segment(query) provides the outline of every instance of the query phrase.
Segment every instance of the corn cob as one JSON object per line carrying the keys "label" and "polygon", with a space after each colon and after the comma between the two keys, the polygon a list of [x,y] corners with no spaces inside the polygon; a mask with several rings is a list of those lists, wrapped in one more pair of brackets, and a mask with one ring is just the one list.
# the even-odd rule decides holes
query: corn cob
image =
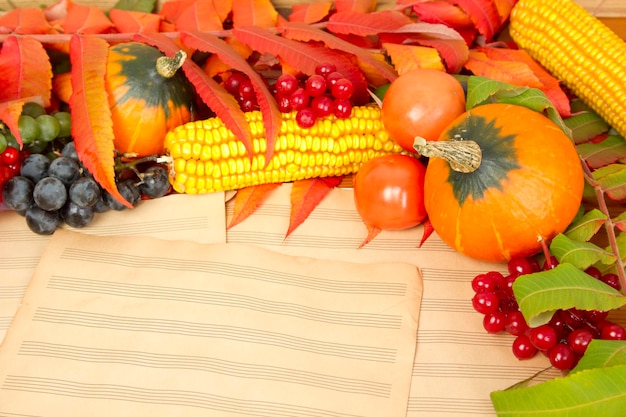
{"label": "corn cob", "polygon": [[170,182],[176,192],[193,194],[240,189],[244,187],[269,183],[288,182],[316,177],[339,176],[355,173],[363,163],[375,157],[390,153],[402,153],[403,149],[391,139],[382,126],[380,108],[373,106],[358,106],[353,108],[352,115],[346,119],[339,119],[333,116],[321,118],[310,128],[300,128],[295,119],[295,112],[284,113],[273,155],[267,166],[265,156],[267,145],[261,111],[245,112],[253,137],[253,156],[249,157],[244,146],[223,123],[220,119],[215,117],[182,125],[168,132],[165,139],[165,148],[170,158]]}
{"label": "corn cob", "polygon": [[510,20],[510,33],[513,40],[603,118],[623,136],[626,136],[626,43],[618,35],[579,5],[570,0],[519,0],[511,11]]}

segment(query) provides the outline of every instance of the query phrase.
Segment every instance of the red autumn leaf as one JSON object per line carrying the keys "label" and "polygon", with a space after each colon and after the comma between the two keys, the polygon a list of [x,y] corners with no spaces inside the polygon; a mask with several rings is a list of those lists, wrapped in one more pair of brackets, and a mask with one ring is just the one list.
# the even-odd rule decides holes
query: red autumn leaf
{"label": "red autumn leaf", "polygon": [[314,3],[306,3],[294,4],[292,7],[292,11],[288,18],[291,21],[300,22],[310,24],[322,21],[328,15],[333,4],[332,2],[316,2]]}
{"label": "red autumn leaf", "polygon": [[0,80],[3,86],[0,90],[0,101],[11,100],[34,96],[41,96],[45,107],[49,106],[50,102],[52,85],[52,69],[48,55],[41,42],[26,36],[8,36],[2,45],[0,53]]}
{"label": "red autumn leaf", "polygon": [[539,88],[544,86],[525,63],[516,61],[490,59],[485,53],[477,51],[470,51],[469,58],[465,65],[468,70],[472,71],[473,74],[520,86],[526,86],[534,88]]}
{"label": "red autumn leaf", "polygon": [[265,157],[266,161],[270,161],[273,155],[275,147],[275,141],[279,134],[282,121],[282,115],[276,102],[261,76],[249,65],[247,61],[232,48],[223,40],[215,36],[198,32],[181,33],[181,41],[187,46],[199,50],[217,55],[221,60],[232,68],[240,71],[247,75],[251,81],[263,116],[263,124],[265,129],[267,145]]}
{"label": "red autumn leaf", "polygon": [[483,53],[490,58],[496,60],[520,62],[526,64],[537,78],[541,84],[540,88],[552,102],[559,113],[563,117],[569,117],[571,114],[570,101],[568,97],[561,87],[559,80],[557,79],[544,68],[535,61],[526,51],[518,49],[487,47],[477,47],[477,50]]}
{"label": "red autumn leaf", "polygon": [[501,20],[501,24],[505,23],[510,15],[510,13],[517,0],[492,0],[495,5]]}
{"label": "red autumn leaf", "polygon": [[465,40],[468,45],[472,44],[476,36],[477,31],[472,21],[466,13],[456,5],[443,1],[430,1],[417,3],[413,5],[413,10],[416,14],[421,22],[442,24],[456,30]]}
{"label": "red autumn leaf", "polygon": [[419,22],[408,24],[394,31],[378,33],[382,42],[405,44],[415,44],[433,47],[437,50],[443,59],[449,73],[457,73],[461,71],[469,56],[469,49],[463,37],[455,30],[442,24],[437,24]]}
{"label": "red autumn leaf", "polygon": [[193,5],[196,0],[168,0],[163,3],[159,12],[159,14],[163,17],[165,21],[173,23],[177,21],[178,18],[185,9]]}
{"label": "red autumn leaf", "polygon": [[20,34],[45,34],[51,32],[51,26],[47,20],[42,9],[34,7],[24,7],[11,10],[0,16],[0,33],[9,34],[9,33]]}
{"label": "red autumn leaf", "polygon": [[141,12],[112,8],[109,13],[109,16],[116,28],[118,32],[125,33],[156,32],[160,31],[160,23],[163,18],[159,14]]}
{"label": "red autumn leaf", "polygon": [[[198,95],[202,100],[224,123],[227,128],[231,130],[236,137],[243,143],[247,150],[249,157],[252,157],[252,137],[246,117],[235,98],[214,80],[210,77],[191,59],[186,59],[182,66],[183,71],[188,79],[194,86]],[[166,55],[171,57],[175,55],[180,48],[174,41],[163,34],[153,33],[155,34],[138,34],[134,36],[135,40],[147,43],[157,48]]]}
{"label": "red autumn leaf", "polygon": [[501,19],[497,8],[492,0],[451,0],[460,7],[467,13],[479,32],[484,36],[486,42],[490,42],[501,27]]}
{"label": "red autumn leaf", "polygon": [[89,6],[73,3],[68,9],[66,18],[62,25],[62,27],[65,33],[78,34],[100,34],[109,32],[113,28],[113,24],[110,19],[106,16],[103,10],[96,6]]}
{"label": "red autumn leaf", "polygon": [[422,223],[423,227],[423,232],[422,237],[419,243],[418,248],[423,246],[423,245],[434,232],[434,228],[432,224],[428,218]]}
{"label": "red autumn leaf", "polygon": [[85,167],[94,177],[97,182],[118,201],[128,207],[132,207],[119,192],[115,183],[114,160],[115,155],[112,119],[105,84],[106,69],[109,45],[104,39],[92,36],[73,35],[70,41],[70,59],[72,67],[72,94],[70,100],[70,106],[72,117],[72,135],[78,156]]}
{"label": "red autumn leaf", "polygon": [[410,18],[401,12],[392,10],[378,11],[380,12],[364,13],[349,11],[333,13],[325,27],[330,31],[337,34],[352,34],[365,37],[375,35],[382,31],[393,31],[411,22]]}
{"label": "red autumn leaf", "polygon": [[[212,77],[218,76],[222,76],[226,73],[231,73],[232,68],[221,60],[216,53],[208,57],[204,65],[204,69],[207,74]],[[251,48],[241,42],[236,38],[232,36],[227,36],[223,39],[231,48],[243,58],[247,60],[251,56],[253,52]]]}
{"label": "red autumn leaf", "polygon": [[178,31],[207,31],[205,32],[219,31],[223,29],[223,23],[215,8],[213,0],[196,0],[188,7],[182,11],[175,21],[175,26]]}
{"label": "red autumn leaf", "polygon": [[365,224],[367,228],[368,233],[366,237],[361,243],[357,249],[361,249],[371,242],[372,240],[382,232],[382,229],[366,224]]}
{"label": "red autumn leaf", "polygon": [[331,177],[313,178],[294,182],[292,186],[292,190],[290,195],[291,207],[289,227],[284,238],[286,238],[302,223],[319,204],[328,193],[331,190],[339,185],[342,181],[342,177],[338,177]]}
{"label": "red autumn leaf", "polygon": [[234,198],[233,216],[227,227],[228,230],[240,223],[250,216],[267,198],[274,189],[282,185],[282,183],[270,183],[254,186],[246,187],[238,190]]}
{"label": "red autumn leaf", "polygon": [[386,51],[396,69],[400,75],[412,70],[420,68],[432,69],[445,71],[444,65],[436,49],[429,47],[414,45],[407,45],[388,43],[383,43],[382,46]]}
{"label": "red autumn leaf", "polygon": [[35,102],[43,105],[42,97],[29,97],[13,100],[0,102],[0,119],[9,129],[16,139],[21,146],[23,143],[18,127],[18,121],[23,109],[23,105],[29,102]]}
{"label": "red autumn leaf", "polygon": [[323,42],[329,48],[335,49],[352,54],[370,66],[378,70],[379,74],[391,82],[397,78],[397,73],[393,68],[385,62],[374,57],[371,53],[322,30],[315,27],[297,22],[292,22],[281,26],[282,32],[286,38],[302,41],[309,41],[311,40]]}
{"label": "red autumn leaf", "polygon": [[248,0],[244,1],[234,1],[232,5],[233,27],[238,28],[253,26],[261,28],[270,28],[276,26],[277,23],[278,13],[270,0]]}
{"label": "red autumn leaf", "polygon": [[255,27],[232,29],[233,35],[256,51],[276,56],[283,61],[283,65],[309,75],[314,74],[316,66],[323,63],[333,62],[339,72],[352,81],[354,87],[353,102],[358,103],[369,102],[370,98],[367,89],[368,85],[363,74],[356,65],[351,62],[343,55],[328,48],[296,41],[279,36],[268,30]]}
{"label": "red autumn leaf", "polygon": [[339,12],[347,11],[351,11],[365,13],[373,12],[376,8],[376,0],[335,0],[335,9]]}

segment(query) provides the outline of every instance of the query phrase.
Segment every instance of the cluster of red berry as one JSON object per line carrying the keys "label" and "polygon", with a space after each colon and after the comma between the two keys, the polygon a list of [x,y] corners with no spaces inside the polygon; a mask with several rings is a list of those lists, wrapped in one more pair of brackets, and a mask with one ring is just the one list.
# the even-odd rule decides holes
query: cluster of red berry
{"label": "cluster of red berry", "polygon": [[[315,74],[303,78],[299,78],[287,72],[279,76],[270,88],[277,102],[279,110],[284,113],[296,111],[296,121],[303,128],[311,127],[318,118],[333,114],[338,118],[348,118],[352,112],[352,103],[351,98],[354,91],[353,83],[342,75],[333,64],[320,64],[315,69]],[[224,82],[225,89],[235,97],[243,111],[250,111],[258,109],[258,104],[252,83],[246,75],[240,72],[234,71]]]}
{"label": "cluster of red berry", "polygon": [[[22,152],[13,146],[7,146],[0,154],[0,190],[9,179],[20,174],[20,167],[23,160],[26,156],[26,152]],[[2,202],[2,197],[0,193],[0,202]]]}
{"label": "cluster of red berry", "polygon": [[[520,311],[512,290],[513,283],[517,277],[551,268],[557,264],[557,260],[553,257],[541,267],[533,258],[524,258],[512,259],[508,264],[508,275],[493,271],[477,275],[472,281],[472,287],[475,293],[472,302],[474,309],[483,315],[483,326],[488,333],[507,332],[515,337],[512,346],[513,354],[519,359],[530,359],[541,351],[549,358],[551,365],[560,370],[572,369],[585,352],[590,341],[594,339],[615,340],[626,340],[626,330],[622,326],[606,319],[608,312],[571,309],[557,311],[549,323],[531,328]],[[590,267],[585,271],[592,276],[619,290],[620,286],[618,275],[611,273],[602,274],[596,267]]]}

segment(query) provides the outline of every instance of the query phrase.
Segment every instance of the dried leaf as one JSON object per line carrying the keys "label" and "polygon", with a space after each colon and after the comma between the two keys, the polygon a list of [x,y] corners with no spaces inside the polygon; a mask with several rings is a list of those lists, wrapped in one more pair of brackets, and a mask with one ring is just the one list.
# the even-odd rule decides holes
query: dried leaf
{"label": "dried leaf", "polygon": [[326,25],[326,29],[337,34],[352,34],[365,37],[375,35],[382,31],[393,31],[411,22],[410,18],[401,12],[392,10],[386,10],[382,11],[369,13],[363,13],[351,11],[333,13]]}
{"label": "dried leaf", "polygon": [[118,201],[128,207],[132,207],[119,192],[115,183],[114,160],[115,152],[111,113],[109,107],[105,84],[108,49],[108,43],[100,38],[91,36],[73,35],[70,42],[70,58],[72,65],[72,95],[69,102],[72,115],[72,133],[77,153],[84,166],[94,177],[98,183]]}
{"label": "dried leaf", "polygon": [[213,0],[196,0],[179,14],[175,21],[175,26],[178,31],[204,31],[208,32],[215,31],[221,31],[223,28],[223,23],[215,7]]}
{"label": "dried leaf", "polygon": [[339,12],[349,11],[353,11],[362,13],[366,13],[373,12],[376,8],[376,0],[335,0],[335,9]]}
{"label": "dried leaf", "polygon": [[436,24],[419,22],[408,24],[394,31],[379,33],[380,42],[404,44],[415,44],[433,47],[437,50],[444,61],[448,72],[453,73],[457,73],[461,71],[469,56],[469,49],[464,39],[457,31],[442,24]]}
{"label": "dried leaf", "polygon": [[330,191],[341,183],[343,177],[322,177],[296,181],[293,184],[290,196],[291,206],[290,220],[289,227],[284,238],[287,238],[296,228],[302,224],[310,214],[319,204]]}
{"label": "dried leaf", "polygon": [[220,59],[232,68],[240,71],[247,75],[251,81],[263,116],[263,124],[265,129],[267,145],[266,152],[266,161],[270,161],[273,155],[275,147],[275,141],[279,134],[282,121],[282,115],[274,98],[261,77],[248,63],[248,62],[233,49],[223,40],[215,36],[198,32],[182,33],[181,40],[184,44],[195,49],[212,53],[218,55]]}
{"label": "dried leaf", "polygon": [[482,52],[476,51],[470,51],[468,60],[465,64],[465,68],[471,71],[474,75],[483,76],[487,78],[520,86],[526,86],[534,88],[541,88],[543,85],[527,65],[522,62],[506,60],[498,60],[490,59],[487,55]]}
{"label": "dried leaf", "polygon": [[537,78],[542,85],[540,88],[552,102],[562,117],[569,117],[571,114],[570,100],[561,87],[559,80],[550,73],[533,59],[525,50],[518,49],[487,47],[478,47],[477,49],[491,59],[512,61],[525,63]]}
{"label": "dried leaf", "polygon": [[23,143],[18,127],[18,121],[23,109],[23,105],[29,102],[35,102],[43,105],[43,102],[40,97],[27,97],[14,100],[6,101],[0,101],[0,119],[9,129],[20,145],[20,147]]}
{"label": "dried leaf", "polygon": [[[187,78],[194,86],[198,95],[207,106],[214,112],[244,145],[249,156],[252,157],[252,137],[246,117],[235,98],[214,80],[210,77],[191,59],[187,59],[183,64],[182,68]],[[141,34],[135,35],[134,39],[140,41],[144,42],[156,47],[162,52],[168,56],[173,56],[180,48],[173,40],[162,34],[153,33],[155,34]]]}
{"label": "dried leaf", "polygon": [[246,1],[234,1],[232,6],[233,20],[233,27],[238,28],[253,26],[261,28],[268,28],[275,27],[277,23],[278,13],[270,0],[248,0]]}
{"label": "dried leaf", "polygon": [[366,224],[365,223],[368,233],[364,240],[361,243],[357,249],[361,249],[371,242],[374,238],[378,236],[382,231],[382,229]]}
{"label": "dried leaf", "polygon": [[269,196],[274,189],[282,185],[282,183],[270,183],[256,186],[246,187],[238,190],[234,198],[234,202],[233,215],[227,227],[228,230],[240,223],[250,216]]}
{"label": "dried leaf", "polygon": [[0,53],[0,81],[2,81],[2,88],[0,88],[0,101],[12,100],[34,96],[41,96],[45,107],[49,106],[50,102],[52,86],[52,69],[48,54],[40,42],[30,37],[22,36],[8,36],[2,45]]}
{"label": "dried leaf", "polygon": [[307,24],[315,23],[324,20],[329,13],[333,4],[330,0],[326,2],[302,3],[293,5],[291,14],[289,16],[289,21],[300,22]]}
{"label": "dried leaf", "polygon": [[383,43],[382,46],[386,51],[399,75],[418,68],[424,68],[445,71],[445,67],[436,49],[429,47],[414,45],[405,45],[389,43]]}
{"label": "dried leaf", "polygon": [[52,29],[42,9],[34,7],[24,7],[20,8],[16,8],[0,15],[0,34],[7,34],[11,33],[18,34],[44,34],[49,33]]}
{"label": "dried leaf", "polygon": [[65,33],[78,34],[100,34],[109,32],[113,28],[113,24],[105,14],[103,10],[96,6],[89,6],[73,3],[68,9],[66,18],[62,24],[62,27]]}
{"label": "dried leaf", "polygon": [[484,36],[486,42],[490,42],[501,27],[501,18],[498,10],[495,4],[492,0],[453,0],[453,2],[463,9],[467,13],[479,32]]}
{"label": "dried leaf", "polygon": [[159,32],[162,16],[152,13],[147,13],[135,11],[131,11],[113,8],[109,11],[109,16],[118,31],[122,33],[156,32]]}

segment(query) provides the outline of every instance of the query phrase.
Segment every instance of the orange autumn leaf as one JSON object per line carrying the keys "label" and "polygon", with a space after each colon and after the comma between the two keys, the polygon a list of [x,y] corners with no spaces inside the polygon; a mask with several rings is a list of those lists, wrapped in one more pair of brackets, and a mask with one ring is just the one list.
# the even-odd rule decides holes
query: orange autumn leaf
{"label": "orange autumn leaf", "polygon": [[415,69],[424,68],[445,71],[445,67],[436,49],[429,47],[414,45],[407,45],[388,43],[381,44],[390,58],[399,75]]}
{"label": "orange autumn leaf", "polygon": [[477,47],[478,51],[482,52],[491,59],[498,60],[520,62],[526,64],[542,85],[540,88],[552,102],[559,113],[563,117],[569,117],[571,114],[570,101],[568,97],[561,87],[560,81],[534,60],[526,51],[519,49],[488,47]]}
{"label": "orange autumn leaf", "polygon": [[18,121],[24,105],[28,102],[34,102],[43,105],[43,103],[40,97],[28,97],[7,101],[0,101],[0,119],[9,129],[21,146],[23,143],[18,127]]}
{"label": "orange autumn leaf", "polygon": [[274,189],[282,185],[282,183],[271,183],[254,186],[246,187],[238,190],[234,198],[233,214],[227,228],[230,229],[243,221],[256,211],[256,210],[267,198]]}
{"label": "orange autumn leaf", "polygon": [[309,24],[315,23],[323,20],[328,15],[333,4],[332,2],[317,2],[313,3],[306,3],[294,4],[292,7],[292,11],[288,18],[289,21],[298,22]]}
{"label": "orange autumn leaf", "polygon": [[513,7],[518,0],[492,0],[497,10],[501,20],[501,23],[504,24],[507,20]]}
{"label": "orange autumn leaf", "polygon": [[376,0],[335,0],[335,8],[338,12],[351,11],[364,13],[368,13],[373,12],[376,8]]}
{"label": "orange autumn leaf", "polygon": [[69,103],[70,98],[72,93],[71,76],[71,72],[66,72],[55,75],[52,80],[52,90],[56,97],[63,102]]}
{"label": "orange autumn leaf", "polygon": [[269,28],[276,26],[277,22],[278,13],[270,0],[249,0],[245,1],[234,1],[232,6],[233,22],[233,27],[238,28],[250,27]]}
{"label": "orange autumn leaf", "polygon": [[377,11],[379,12],[366,13],[347,11],[334,13],[326,24],[326,28],[330,31],[336,34],[352,34],[364,37],[369,36],[374,36],[382,31],[388,31],[397,29],[411,22],[411,18],[400,12],[392,10]]}
{"label": "orange autumn leaf", "polygon": [[[220,59],[219,55],[215,54],[211,54],[206,61],[204,68],[206,73],[211,77],[218,76],[231,71],[232,67]],[[228,45],[230,47],[244,59],[248,59],[253,52],[251,48],[241,42],[235,37],[230,36],[223,39]]]}
{"label": "orange autumn leaf", "polygon": [[73,3],[68,9],[66,18],[61,25],[65,33],[78,34],[100,34],[109,32],[113,28],[113,24],[109,18],[106,15],[103,10],[96,6],[89,6]]}
{"label": "orange autumn leaf", "polygon": [[108,43],[103,39],[92,36],[73,35],[70,41],[70,59],[72,66],[72,94],[69,102],[72,116],[71,132],[79,159],[98,183],[118,201],[128,207],[132,207],[118,191],[115,180],[114,163],[115,150],[114,143],[113,125],[105,83],[108,52]]}
{"label": "orange autumn leaf", "polygon": [[359,249],[363,248],[364,247],[368,244],[377,236],[382,232],[382,229],[381,229],[377,227],[366,224],[365,224],[367,228],[368,233],[364,240],[361,243],[358,248]]}
{"label": "orange autumn leaf", "polygon": [[492,0],[454,0],[454,3],[466,12],[474,24],[480,34],[484,36],[486,42],[490,42],[501,27],[501,20],[499,12],[497,8]]}
{"label": "orange autumn leaf", "polygon": [[201,31],[206,32],[219,31],[223,29],[223,24],[212,0],[196,0],[189,6],[183,10],[177,18],[175,22],[176,29],[179,31]]}
{"label": "orange autumn leaf", "polygon": [[25,34],[45,34],[51,32],[51,27],[42,9],[34,7],[24,7],[11,10],[0,16],[0,34],[4,33]]}
{"label": "orange autumn leaf", "polygon": [[197,0],[170,0],[164,2],[161,7],[159,14],[163,17],[164,21],[169,22],[173,24],[179,17],[184,10],[192,5]]}
{"label": "orange autumn leaf", "polygon": [[499,81],[521,86],[526,86],[534,88],[539,88],[544,86],[526,63],[515,61],[491,59],[483,52],[473,50],[470,52],[468,61],[465,64],[465,68],[471,71],[475,75],[482,76]]}
{"label": "orange autumn leaf", "polygon": [[2,45],[0,52],[0,80],[2,84],[0,91],[0,101],[11,100],[34,96],[41,96],[45,107],[49,106],[50,102],[52,85],[52,68],[48,54],[40,42],[30,37],[20,36],[8,36]]}
{"label": "orange autumn leaf", "polygon": [[162,16],[152,13],[148,13],[129,10],[125,10],[113,8],[109,13],[109,17],[115,26],[118,32],[125,33],[154,32],[158,32],[160,29],[160,24],[162,19]]}
{"label": "orange autumn leaf", "polygon": [[331,177],[313,178],[294,182],[292,186],[292,190],[290,195],[291,209],[289,227],[284,238],[287,238],[296,228],[302,224],[310,214],[330,191],[341,183],[343,177]]}

